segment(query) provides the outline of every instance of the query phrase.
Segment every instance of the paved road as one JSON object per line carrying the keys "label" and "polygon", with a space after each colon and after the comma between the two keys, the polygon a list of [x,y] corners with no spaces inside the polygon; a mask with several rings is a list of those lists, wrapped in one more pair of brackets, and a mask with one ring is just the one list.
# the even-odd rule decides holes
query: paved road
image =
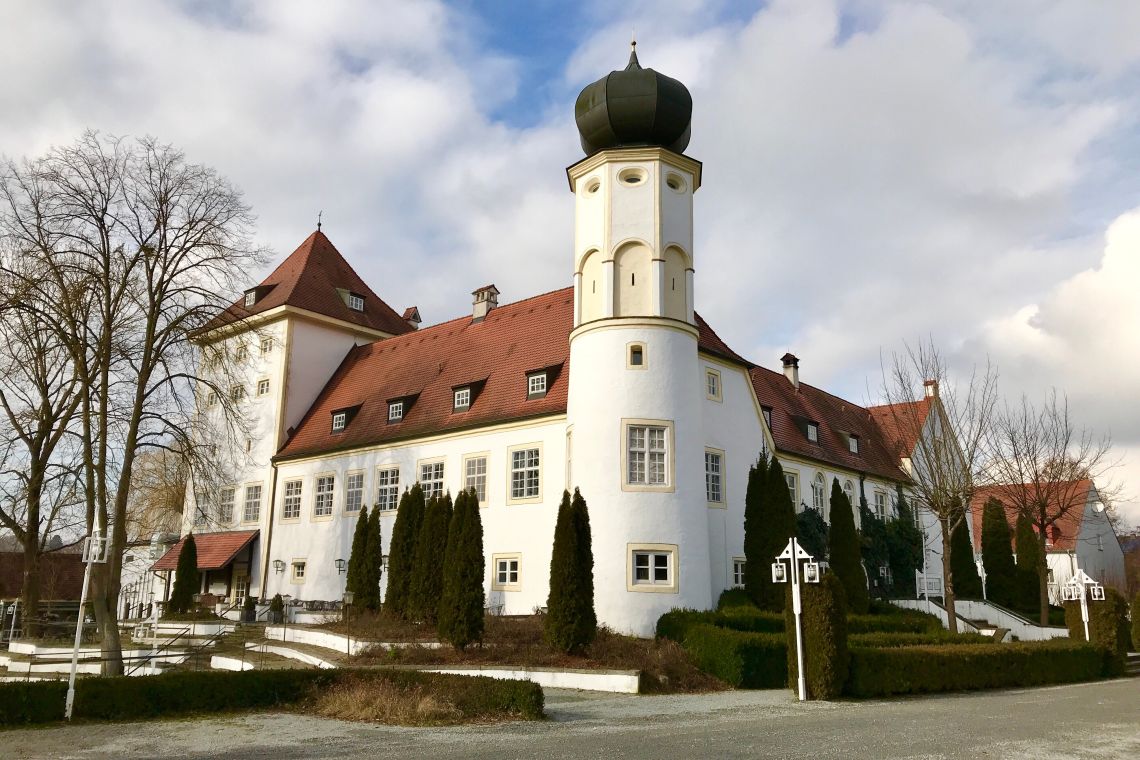
{"label": "paved road", "polygon": [[285,714],[261,714],[215,719],[86,726],[0,732],[0,758],[212,758],[294,760],[305,758],[566,758],[813,758],[1140,758],[1140,679],[1058,687],[874,702],[797,703],[784,691],[736,692],[689,696],[644,697],[552,692],[547,697],[549,721],[444,729],[411,729],[357,724]]}

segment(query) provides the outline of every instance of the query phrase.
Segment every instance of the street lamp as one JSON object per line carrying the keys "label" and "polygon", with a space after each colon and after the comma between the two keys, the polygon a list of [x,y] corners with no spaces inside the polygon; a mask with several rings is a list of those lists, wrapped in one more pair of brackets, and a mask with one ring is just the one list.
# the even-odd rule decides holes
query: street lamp
{"label": "street lamp", "polygon": [[[796,538],[792,536],[787,546],[777,557],[772,566],[772,579],[774,583],[787,583],[789,576],[792,587],[793,610],[795,618],[796,635],[798,695],[800,701],[806,701],[807,697],[803,647],[802,618],[801,583],[818,584],[820,579],[819,564],[799,544]],[[803,563],[801,580],[801,562]]]}
{"label": "street lamp", "polygon": [[75,683],[82,632],[85,619],[85,607],[90,584],[93,564],[106,562],[108,558],[109,541],[103,536],[102,525],[97,513],[91,534],[84,539],[82,559],[86,567],[82,587],[78,618],[76,626],[68,686],[65,701],[65,719],[71,720],[75,693]]}
{"label": "street lamp", "polygon": [[273,561],[273,566],[276,573],[279,574],[285,573],[284,572],[286,564],[283,560],[278,559]]}
{"label": "street lamp", "polygon": [[337,558],[334,562],[339,574],[344,574],[346,567],[346,561],[342,558]]}
{"label": "street lamp", "polygon": [[1080,601],[1081,611],[1086,643],[1090,640],[1088,622],[1089,622],[1088,603],[1089,598],[1095,601],[1103,601],[1105,597],[1103,586],[1086,574],[1083,570],[1078,568],[1076,572],[1062,587],[1062,601]]}

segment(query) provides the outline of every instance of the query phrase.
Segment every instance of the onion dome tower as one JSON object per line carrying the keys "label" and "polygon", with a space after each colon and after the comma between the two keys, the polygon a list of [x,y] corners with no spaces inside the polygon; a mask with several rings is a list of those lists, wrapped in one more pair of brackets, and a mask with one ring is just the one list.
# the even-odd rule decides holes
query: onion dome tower
{"label": "onion dome tower", "polygon": [[698,338],[693,309],[693,195],[701,180],[701,164],[682,154],[689,144],[692,98],[683,83],[640,65],[634,47],[625,70],[614,71],[581,90],[574,113],[586,157],[566,170],[575,199],[574,277],[575,311],[570,343],[572,375],[568,402],[568,456],[573,463],[570,486],[578,486],[590,504],[595,563],[595,601],[599,619],[624,632],[651,636],[658,617],[673,607],[710,607],[709,525],[705,495]]}

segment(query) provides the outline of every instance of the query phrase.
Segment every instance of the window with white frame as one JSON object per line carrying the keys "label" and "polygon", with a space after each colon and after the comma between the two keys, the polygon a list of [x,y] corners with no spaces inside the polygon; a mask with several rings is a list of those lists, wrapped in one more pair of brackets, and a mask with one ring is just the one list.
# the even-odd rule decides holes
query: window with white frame
{"label": "window with white frame", "polygon": [[206,394],[206,406],[211,407],[216,406],[218,402],[218,397],[217,392],[211,391]]}
{"label": "window with white frame", "polygon": [[389,401],[389,412],[388,416],[389,422],[393,422],[402,420],[404,412],[404,400]]}
{"label": "window with white frame", "polygon": [[299,583],[304,581],[306,574],[306,562],[302,561],[294,561],[292,564],[292,581]]}
{"label": "window with white frame", "polygon": [[517,554],[504,554],[493,556],[494,574],[492,588],[496,590],[517,590],[520,585],[521,556]]}
{"label": "window with white frame", "polygon": [[540,451],[537,447],[511,451],[511,499],[522,499],[537,498],[540,493]]}
{"label": "window with white frame", "polygon": [[380,467],[377,471],[377,507],[383,511],[397,510],[399,495],[399,467]]}
{"label": "window with white frame", "polygon": [[856,505],[854,487],[853,481],[846,479],[842,488],[849,501],[852,505]]}
{"label": "window with white frame", "polygon": [[274,346],[274,341],[272,337],[266,337],[261,339],[260,344],[260,353],[263,355],[271,353]]}
{"label": "window with white frame", "polygon": [[243,522],[256,522],[259,518],[262,490],[262,486],[258,484],[246,486],[243,508]]}
{"label": "window with white frame", "polygon": [[220,523],[227,525],[233,522],[235,498],[235,489],[230,487],[220,489],[218,514]]}
{"label": "window with white frame", "polygon": [[292,480],[284,482],[284,498],[282,510],[282,519],[287,520],[296,519],[300,517],[301,512],[302,490],[302,480]]}
{"label": "window with white frame", "polygon": [[350,309],[356,311],[363,311],[364,307],[364,299],[362,296],[355,294],[349,294],[348,303]]}
{"label": "window with white frame", "polygon": [[528,398],[535,398],[545,396],[547,391],[547,376],[546,372],[539,372],[528,375]]}
{"label": "window with white frame", "polygon": [[257,396],[263,396],[269,394],[270,385],[270,381],[267,379],[259,379],[257,386]]}
{"label": "window with white frame", "polygon": [[464,411],[470,408],[471,398],[471,391],[469,387],[455,389],[453,399],[453,407],[455,411]]}
{"label": "window with white frame", "polygon": [[236,349],[235,356],[236,361],[243,362],[247,360],[249,355],[247,346],[241,345]]}
{"label": "window with white frame", "polygon": [[333,432],[343,431],[346,425],[347,417],[346,412],[340,411],[332,414],[332,422],[331,426]]}
{"label": "window with white frame", "polygon": [[674,562],[675,551],[671,550],[658,550],[634,548],[631,552],[631,585],[635,587],[642,586],[671,588],[676,586]]}
{"label": "window with white frame", "polygon": [[814,443],[818,443],[819,437],[818,425],[812,421],[807,424],[807,436],[808,440]]}
{"label": "window with white frame", "polygon": [[718,451],[705,449],[706,500],[710,503],[723,503],[722,477],[723,454]]}
{"label": "window with white frame", "polygon": [[444,462],[438,461],[436,462],[422,463],[420,467],[420,483],[426,498],[442,495],[443,491],[444,473]]}
{"label": "window with white frame", "polygon": [[486,499],[487,465],[487,456],[473,456],[465,459],[464,466],[464,490],[474,489],[479,503],[483,504]]}
{"label": "window with white frame", "polygon": [[852,453],[859,454],[859,438],[854,435],[850,435],[848,439],[849,447],[849,451]]}
{"label": "window with white frame", "polygon": [[245,390],[244,386],[238,385],[233,385],[230,390],[230,396],[232,401],[237,402],[241,401],[245,396]]}
{"label": "window with white frame", "polygon": [[205,492],[200,492],[195,494],[195,506],[193,523],[197,527],[203,526],[207,523],[209,506],[208,503],[208,498]]}
{"label": "window with white frame", "polygon": [[800,503],[798,488],[798,475],[793,472],[785,472],[784,475],[791,500],[794,508],[798,511]]}
{"label": "window with white frame", "polygon": [[250,290],[245,293],[244,298],[244,306],[248,308],[252,306],[256,303],[256,291]]}
{"label": "window with white frame", "polygon": [[733,577],[732,582],[734,587],[743,587],[745,584],[745,568],[746,562],[745,558],[739,557],[735,557],[733,560]]}
{"label": "window with white frame", "polygon": [[812,494],[812,506],[822,514],[824,513],[825,495],[825,479],[822,473],[817,473],[813,479],[811,484]]}
{"label": "window with white frame", "polygon": [[317,517],[324,517],[333,515],[333,499],[335,487],[335,476],[331,475],[326,475],[317,477],[314,495],[314,505],[313,514]]}
{"label": "window with white frame", "polygon": [[718,401],[722,400],[721,377],[720,373],[715,370],[706,370],[706,398]]}
{"label": "window with white frame", "polygon": [[874,495],[875,511],[876,516],[880,519],[885,519],[887,514],[887,493],[884,491],[876,491]]}
{"label": "window with white frame", "polygon": [[346,474],[345,483],[345,512],[358,512],[362,506],[364,489],[364,475],[361,471]]}
{"label": "window with white frame", "polygon": [[668,484],[667,462],[668,428],[664,426],[629,424],[627,431],[627,484],[632,485],[662,486]]}

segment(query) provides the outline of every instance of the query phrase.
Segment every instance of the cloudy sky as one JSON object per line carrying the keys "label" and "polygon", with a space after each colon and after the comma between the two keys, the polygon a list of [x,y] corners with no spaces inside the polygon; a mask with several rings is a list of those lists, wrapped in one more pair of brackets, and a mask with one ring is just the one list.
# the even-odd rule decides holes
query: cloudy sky
{"label": "cloudy sky", "polygon": [[862,403],[877,397],[881,356],[932,337],[962,373],[988,357],[999,366],[1004,393],[1040,399],[1050,387],[1068,393],[1077,422],[1113,437],[1122,465],[1113,475],[1126,488],[1122,514],[1140,524],[1140,4],[1133,0],[899,0],[691,0],[456,2],[145,0],[70,2],[0,0],[0,151],[11,157],[34,156],[90,127],[117,134],[158,136],[224,173],[243,190],[259,217],[260,236],[279,259],[294,249],[324,211],[325,232],[378,293],[396,309],[417,303],[429,324],[467,312],[472,288],[494,281],[509,301],[571,284],[572,205],[563,169],[581,157],[571,110],[580,87],[625,64],[631,30],[636,29],[641,62],[686,82],[694,97],[693,139],[687,153],[705,163],[696,219],[697,307],[736,350],[767,367],[788,349],[800,356],[803,380]]}

